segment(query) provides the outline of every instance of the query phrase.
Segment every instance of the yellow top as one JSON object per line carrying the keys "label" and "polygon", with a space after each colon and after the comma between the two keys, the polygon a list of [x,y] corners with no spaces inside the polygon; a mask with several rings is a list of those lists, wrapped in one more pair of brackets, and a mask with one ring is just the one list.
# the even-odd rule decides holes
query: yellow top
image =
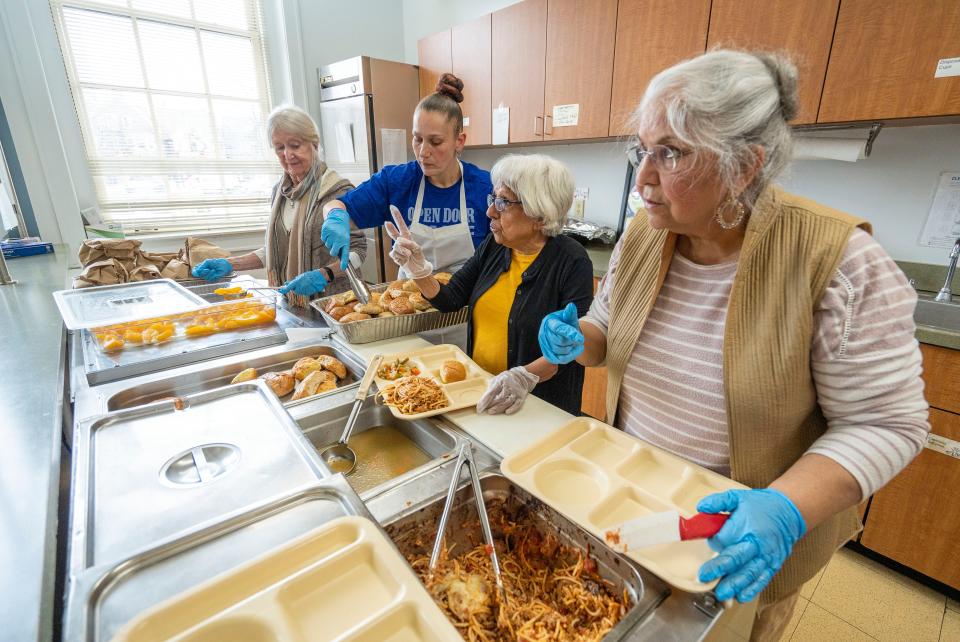
{"label": "yellow top", "polygon": [[522,280],[522,275],[540,253],[525,255],[514,250],[509,270],[500,275],[495,284],[478,299],[473,312],[473,360],[482,368],[492,374],[498,374],[507,369],[508,321],[516,291]]}

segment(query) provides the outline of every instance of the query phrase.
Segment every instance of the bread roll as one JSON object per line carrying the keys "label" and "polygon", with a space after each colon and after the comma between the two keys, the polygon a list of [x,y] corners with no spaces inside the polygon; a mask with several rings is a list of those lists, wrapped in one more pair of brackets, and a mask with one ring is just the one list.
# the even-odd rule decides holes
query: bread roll
{"label": "bread roll", "polygon": [[352,290],[348,290],[334,296],[340,306],[351,304],[357,300],[355,294]]}
{"label": "bread roll", "polygon": [[366,304],[359,303],[354,306],[353,311],[367,314],[373,316],[380,314],[383,310],[379,305],[370,303]]}
{"label": "bread roll", "polygon": [[370,304],[379,305],[380,298],[383,293],[377,292],[369,292],[369,298],[368,303]]}
{"label": "bread roll", "polygon": [[296,379],[290,372],[272,372],[264,374],[260,378],[264,380],[271,389],[278,397],[282,397],[288,394],[294,390]]}
{"label": "bread roll", "polygon": [[443,362],[440,372],[441,381],[445,384],[464,380],[466,377],[466,370],[464,365],[460,362],[456,360],[448,360]]}
{"label": "bread roll", "polygon": [[387,291],[392,300],[400,299],[404,299],[408,297],[411,293],[402,289],[396,288],[392,288]]}
{"label": "bread roll", "polygon": [[298,400],[331,390],[336,389],[336,379],[331,379],[334,375],[326,371],[321,370],[312,372],[300,383],[293,395],[292,400]]}
{"label": "bread roll", "polygon": [[444,272],[440,272],[433,275],[436,280],[442,284],[448,284],[452,276],[450,273]]}
{"label": "bread roll", "polygon": [[339,306],[339,304],[336,297],[331,297],[325,302],[323,306],[323,310],[329,314],[333,309]]}
{"label": "bread roll", "polygon": [[352,312],[343,316],[339,320],[340,323],[348,323],[356,321],[366,320],[372,318],[371,315],[363,313],[357,312]]}
{"label": "bread roll", "polygon": [[410,279],[403,283],[402,289],[408,292],[415,293],[419,293],[420,291],[414,280]]}
{"label": "bread roll", "polygon": [[401,291],[406,280],[399,279],[390,283],[388,290],[392,290],[396,289]]}
{"label": "bread roll", "polygon": [[383,291],[385,292],[381,293],[377,303],[383,308],[386,309],[389,305],[393,298],[388,291]]}
{"label": "bread roll", "polygon": [[346,378],[347,370],[344,363],[334,357],[327,355],[321,355],[317,357],[317,359],[324,369],[333,373],[340,379]]}
{"label": "bread roll", "polygon": [[334,320],[339,321],[346,315],[350,314],[354,312],[353,308],[349,306],[337,306],[332,309],[329,313]]}
{"label": "bread roll", "polygon": [[392,300],[389,306],[390,311],[397,315],[405,315],[414,313],[415,309],[407,298],[401,298]]}
{"label": "bread roll", "polygon": [[385,318],[394,317],[397,315],[388,309],[381,312],[378,316],[378,318]]}
{"label": "bread roll", "polygon": [[231,384],[234,384],[243,382],[250,381],[257,378],[257,372],[255,368],[248,368],[243,370],[239,373],[231,380]]}
{"label": "bread roll", "polygon": [[292,371],[295,378],[300,381],[304,380],[308,375],[315,371],[322,370],[322,365],[317,360],[312,357],[303,357],[294,364]]}
{"label": "bread roll", "polygon": [[408,300],[411,303],[415,310],[424,311],[432,307],[429,301],[427,301],[423,295],[419,293],[415,293],[410,296]]}

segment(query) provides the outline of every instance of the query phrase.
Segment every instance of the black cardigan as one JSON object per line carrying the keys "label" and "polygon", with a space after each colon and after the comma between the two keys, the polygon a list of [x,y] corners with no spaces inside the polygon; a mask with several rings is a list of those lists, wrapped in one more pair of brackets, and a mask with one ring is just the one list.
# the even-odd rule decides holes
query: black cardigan
{"label": "black cardigan", "polygon": [[[576,305],[579,317],[586,314],[592,301],[593,285],[593,267],[587,253],[579,243],[565,236],[549,237],[538,257],[526,270],[517,289],[508,320],[507,368],[528,364],[542,356],[538,341],[538,331],[543,317],[566,306],[570,301]],[[447,285],[442,285],[438,294],[429,301],[441,311],[454,311],[469,304],[467,351],[473,355],[473,314],[477,300],[511,267],[512,250],[495,242],[491,233],[463,267],[454,274]],[[533,394],[574,415],[580,415],[584,368],[575,362],[561,366],[554,377],[535,386]]]}

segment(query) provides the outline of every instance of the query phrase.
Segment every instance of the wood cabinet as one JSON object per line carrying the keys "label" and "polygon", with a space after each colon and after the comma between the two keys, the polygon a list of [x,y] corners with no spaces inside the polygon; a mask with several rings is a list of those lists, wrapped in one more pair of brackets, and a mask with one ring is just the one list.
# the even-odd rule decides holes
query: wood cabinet
{"label": "wood cabinet", "polygon": [[543,140],[543,93],[545,78],[547,0],[527,0],[492,13],[491,33],[492,49],[492,77],[491,108],[502,105],[510,108],[509,141],[513,143]]}
{"label": "wood cabinet", "polygon": [[798,67],[799,112],[793,124],[808,124],[816,122],[827,65],[830,53],[839,0],[714,0],[711,11],[707,49],[722,47],[753,50],[786,52]]}
{"label": "wood cabinet", "polygon": [[[543,140],[564,140],[607,137],[609,128],[613,64],[617,16],[617,0],[549,0],[546,35],[546,66],[544,96],[544,119]],[[577,114],[576,124],[561,126],[555,116],[555,109],[562,106]]]}
{"label": "wood cabinet", "polygon": [[710,0],[620,0],[618,8],[609,136],[623,136],[635,134],[629,121],[652,77],[662,70],[687,58],[703,53],[706,46],[708,25],[710,18]]}
{"label": "wood cabinet", "polygon": [[[868,548],[954,588],[960,589],[960,549],[955,545],[960,538],[960,504],[956,500],[956,489],[960,487],[960,459],[925,448],[910,465],[887,485],[875,494],[871,503],[867,522],[860,543]],[[960,442],[960,415],[931,408],[930,420],[933,433]]]}
{"label": "wood cabinet", "polygon": [[434,91],[439,77],[444,73],[450,72],[452,68],[452,54],[451,29],[446,30],[418,40],[419,84],[420,99]]}
{"label": "wood cabinet", "polygon": [[[956,589],[960,589],[960,549],[955,546],[960,537],[960,504],[956,500],[956,489],[960,487],[960,459],[926,448],[901,473],[873,496],[860,542],[864,546]],[[960,442],[960,397],[957,393],[957,382],[960,378],[960,351],[922,344],[925,390],[930,407],[931,434]]]}
{"label": "wood cabinet", "polygon": [[464,100],[461,106],[464,116],[464,130],[467,134],[467,145],[489,145],[491,141],[491,15],[487,14],[475,20],[455,26],[451,29],[452,72],[464,82]]}
{"label": "wood cabinet", "polygon": [[939,0],[843,0],[841,4],[818,118],[818,122],[835,122],[920,117],[960,114],[960,76],[934,78],[938,60],[960,56],[960,2]]}

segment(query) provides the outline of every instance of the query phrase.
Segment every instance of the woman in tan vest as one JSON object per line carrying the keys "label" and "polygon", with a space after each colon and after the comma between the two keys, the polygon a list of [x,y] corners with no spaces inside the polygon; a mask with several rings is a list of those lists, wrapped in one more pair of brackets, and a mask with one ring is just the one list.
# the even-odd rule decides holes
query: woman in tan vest
{"label": "woman in tan vest", "polygon": [[637,139],[627,154],[637,168],[634,199],[643,205],[617,245],[589,313],[578,319],[563,310],[543,318],[538,342],[550,362],[608,366],[606,420],[638,438],[727,475],[751,488],[706,496],[696,507],[704,513],[729,512],[732,517],[709,543],[720,554],[699,569],[702,581],[721,579],[715,591],[719,599],[760,600],[752,638],[778,640],[790,617],[801,588],[859,528],[855,506],[896,475],[919,451],[929,430],[912,315],[917,298],[894,262],[872,238],[867,222],[777,189],[772,182],[790,161],[793,146],[789,124],[797,111],[796,68],[782,57],[721,50],[702,55],[663,71],[651,81],[636,113]]}

